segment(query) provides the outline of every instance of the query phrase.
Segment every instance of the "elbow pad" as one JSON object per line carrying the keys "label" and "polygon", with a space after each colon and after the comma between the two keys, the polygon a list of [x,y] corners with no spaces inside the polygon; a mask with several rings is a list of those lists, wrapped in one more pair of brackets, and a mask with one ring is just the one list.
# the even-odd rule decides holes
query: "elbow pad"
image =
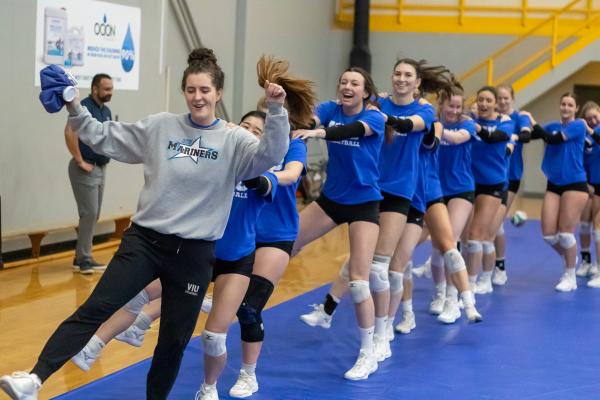
{"label": "elbow pad", "polygon": [[559,144],[564,142],[564,138],[562,134],[562,133],[559,132],[554,134],[552,133],[546,133],[544,140],[547,144]]}
{"label": "elbow pad", "polygon": [[484,142],[489,143],[496,143],[509,140],[508,134],[500,130],[489,131],[487,127],[482,127],[478,135]]}
{"label": "elbow pad", "polygon": [[266,177],[261,175],[261,176],[243,181],[243,183],[247,188],[255,191],[258,195],[264,196],[269,193],[270,188],[269,181]]}
{"label": "elbow pad", "polygon": [[544,139],[544,138],[546,134],[545,130],[538,124],[537,124],[533,126],[531,134],[531,138],[532,140],[539,139]]}
{"label": "elbow pad", "polygon": [[408,118],[400,118],[388,115],[388,118],[385,124],[391,126],[395,130],[400,133],[408,133],[412,131],[414,127],[414,124],[412,120]]}
{"label": "elbow pad", "polygon": [[325,140],[330,140],[334,141],[353,138],[359,137],[363,137],[365,134],[365,126],[359,120],[350,124],[333,126],[325,128]]}
{"label": "elbow pad", "polygon": [[519,140],[517,140],[521,143],[528,143],[532,139],[532,135],[531,131],[527,130],[522,130],[519,135]]}

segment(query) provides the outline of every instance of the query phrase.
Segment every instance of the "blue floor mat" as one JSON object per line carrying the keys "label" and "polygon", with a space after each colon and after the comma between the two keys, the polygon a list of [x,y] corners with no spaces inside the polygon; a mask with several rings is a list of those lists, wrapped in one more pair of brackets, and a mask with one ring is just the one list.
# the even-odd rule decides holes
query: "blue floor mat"
{"label": "blue floor mat", "polygon": [[[353,365],[360,344],[352,305],[346,298],[337,309],[331,329],[311,328],[299,321],[299,315],[310,310],[306,305],[321,302],[329,286],[319,288],[264,312],[266,340],[257,371],[260,389],[252,399],[475,399],[600,399],[600,352],[597,345],[600,333],[597,317],[600,309],[600,291],[587,288],[584,280],[579,280],[579,289],[574,293],[558,293],[553,290],[562,272],[562,261],[542,240],[539,221],[529,221],[524,227],[515,228],[506,223],[508,284],[489,295],[477,297],[477,306],[484,318],[484,323],[469,325],[463,318],[455,325],[443,326],[427,313],[432,290],[431,280],[415,279],[414,304],[418,328],[408,335],[397,335],[392,344],[393,357],[379,364],[379,370],[366,381],[353,382],[343,379],[343,373]],[[145,378],[150,362],[146,360],[58,397],[57,399],[138,399],[145,397]],[[170,399],[192,399],[202,380],[203,355],[200,338],[194,338],[187,347],[178,378],[170,395]],[[228,334],[229,363],[218,383],[220,399],[228,399],[228,391],[236,379],[240,364],[239,328],[235,323]],[[428,250],[426,245],[416,251],[415,259],[423,260]]]}

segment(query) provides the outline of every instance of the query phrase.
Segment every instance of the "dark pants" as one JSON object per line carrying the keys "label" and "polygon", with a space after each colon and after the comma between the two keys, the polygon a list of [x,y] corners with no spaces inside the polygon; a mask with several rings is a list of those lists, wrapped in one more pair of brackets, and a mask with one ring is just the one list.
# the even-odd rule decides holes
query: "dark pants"
{"label": "dark pants", "polygon": [[204,296],[211,279],[214,261],[214,242],[182,239],[174,235],[165,235],[134,224],[126,231],[119,248],[90,297],[66,320],[61,324],[47,342],[32,372],[44,381],[84,347],[100,326],[107,319],[153,280],[159,278],[162,285],[162,301],[161,320],[158,341],[147,378],[147,399],[166,399],[177,376],[184,350],[194,330]]}

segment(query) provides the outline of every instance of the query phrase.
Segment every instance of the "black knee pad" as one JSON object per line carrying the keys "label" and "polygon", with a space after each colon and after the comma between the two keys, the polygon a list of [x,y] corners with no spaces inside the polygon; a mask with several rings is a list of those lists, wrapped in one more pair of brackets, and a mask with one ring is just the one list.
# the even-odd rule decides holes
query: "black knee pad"
{"label": "black knee pad", "polygon": [[274,289],[273,284],[266,278],[256,275],[252,275],[249,286],[243,301],[237,313],[241,329],[241,337],[244,342],[260,342],[264,340],[264,329],[263,327],[261,313],[272,293]]}

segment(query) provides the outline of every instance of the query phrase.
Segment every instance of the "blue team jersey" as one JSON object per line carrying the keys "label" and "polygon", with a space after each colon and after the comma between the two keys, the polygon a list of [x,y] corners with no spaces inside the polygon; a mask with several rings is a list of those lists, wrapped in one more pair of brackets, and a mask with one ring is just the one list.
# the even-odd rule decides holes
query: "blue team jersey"
{"label": "blue team jersey", "polygon": [[438,159],[439,145],[436,145],[432,148],[427,148],[422,145],[420,149],[420,153],[419,157],[423,159],[423,163],[425,168],[425,199],[426,203],[442,198],[443,196],[439,175],[439,164]]}
{"label": "blue team jersey", "polygon": [[471,135],[471,139],[463,143],[455,145],[442,140],[440,143],[439,158],[439,169],[440,179],[444,196],[449,196],[461,193],[474,191],[475,187],[475,183],[471,167],[471,151],[472,143],[476,138],[476,130],[474,121],[470,120],[466,120],[453,124],[446,124],[443,129],[456,131],[465,130]]}
{"label": "blue team jersey", "polygon": [[[600,145],[597,144],[593,138],[589,138],[592,144],[592,147],[586,150],[584,154],[584,167],[588,174],[589,182],[596,185],[600,184]],[[600,125],[593,130],[598,134],[600,134]],[[585,165],[587,162],[587,166]]]}
{"label": "blue team jersey", "polygon": [[[472,145],[472,171],[476,183],[487,185],[495,185],[507,182],[508,170],[508,158],[506,149],[509,139],[496,143],[487,143],[481,140],[474,141]],[[514,132],[514,122],[510,119],[503,122],[500,121],[501,115],[495,120],[477,119],[476,121],[481,127],[485,127],[491,130],[500,130],[510,135]]]}
{"label": "blue team jersey", "polygon": [[392,102],[391,98],[379,99],[383,113],[397,117],[408,117],[416,115],[424,119],[426,129],[418,132],[412,132],[405,134],[395,132],[392,143],[384,143],[379,161],[380,181],[381,191],[411,200],[414,194],[418,173],[419,149],[424,135],[428,131],[435,118],[435,111],[430,104],[420,105],[417,99],[409,105],[398,105]]}
{"label": "blue team jersey", "polygon": [[342,106],[333,101],[329,101],[318,105],[315,113],[323,126],[327,127],[339,125],[346,125],[358,121],[366,123],[374,133],[369,136],[327,142],[329,157],[327,169],[327,177],[322,192],[327,198],[337,203],[349,205],[363,203],[382,199],[380,192],[378,162],[381,148],[384,138],[385,121],[383,116],[379,111],[363,109],[360,113],[350,116],[344,114]]}
{"label": "blue team jersey", "polygon": [[[279,186],[272,203],[267,204],[262,211],[257,222],[256,233],[256,241],[268,243],[283,241],[295,241],[299,228],[299,218],[296,206],[296,191],[302,177],[300,177],[293,185],[287,186]],[[292,139],[290,143],[288,151],[281,164],[274,168],[274,172],[284,170],[286,165],[291,162],[299,162],[306,165],[307,149],[305,143],[299,139]]]}
{"label": "blue team jersey", "polygon": [[[520,181],[523,174],[523,158],[522,154],[523,150],[523,143],[517,142],[513,151],[510,161],[508,177],[509,181]],[[526,116],[520,115],[516,109],[514,112],[509,115],[515,124],[514,133],[518,135],[523,128],[532,128],[530,119]]]}
{"label": "blue team jersey", "polygon": [[228,261],[236,261],[251,254],[255,250],[256,236],[256,227],[259,214],[267,202],[272,202],[277,190],[277,177],[273,174],[269,172],[262,174],[271,181],[272,187],[270,194],[266,196],[260,196],[253,190],[247,189],[243,183],[239,182],[235,189],[232,205],[228,221],[222,238],[216,241],[215,248],[215,253],[217,258]]}
{"label": "blue team jersey", "polygon": [[418,160],[417,167],[417,176],[415,184],[414,191],[411,201],[411,206],[424,214],[426,211],[426,202],[427,182],[426,177],[427,161],[427,157],[422,154],[426,149],[419,148],[418,152],[421,152],[421,155]]}
{"label": "blue team jersey", "polygon": [[558,120],[545,126],[545,130],[550,133],[557,134],[562,134],[567,138],[565,142],[558,144],[546,144],[545,149],[542,165],[542,170],[549,181],[556,185],[565,185],[578,182],[586,182],[586,177],[585,170],[583,166],[583,161],[584,143],[587,129],[583,120],[578,119],[570,122],[563,126]]}

